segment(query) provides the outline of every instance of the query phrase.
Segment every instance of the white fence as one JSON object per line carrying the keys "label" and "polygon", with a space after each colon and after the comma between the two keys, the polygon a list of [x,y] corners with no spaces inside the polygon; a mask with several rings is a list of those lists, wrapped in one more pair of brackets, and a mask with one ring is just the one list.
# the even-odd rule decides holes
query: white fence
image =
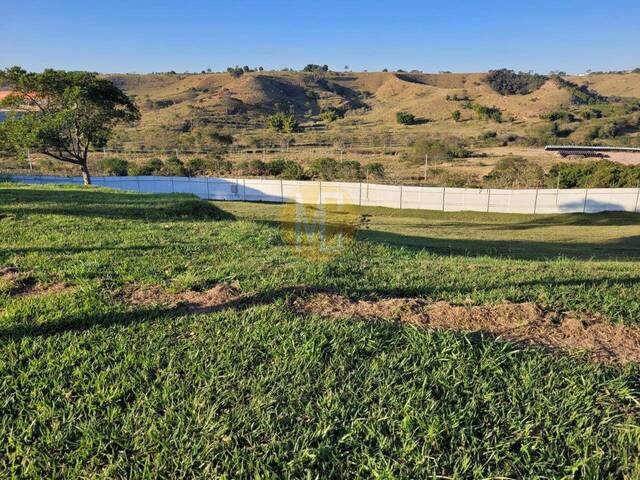
{"label": "white fence", "polygon": [[[144,176],[116,177],[93,177],[95,185],[131,191],[153,193],[190,193],[202,198],[214,200],[301,203],[320,205],[325,204],[335,204],[449,211],[469,211],[515,213],[592,213],[610,211],[640,212],[640,188],[570,189],[539,189],[517,190],[402,186],[359,183],[279,180],[275,179],[233,179],[223,178]],[[35,184],[81,184],[83,179],[77,177],[34,176],[11,176],[12,181]]]}

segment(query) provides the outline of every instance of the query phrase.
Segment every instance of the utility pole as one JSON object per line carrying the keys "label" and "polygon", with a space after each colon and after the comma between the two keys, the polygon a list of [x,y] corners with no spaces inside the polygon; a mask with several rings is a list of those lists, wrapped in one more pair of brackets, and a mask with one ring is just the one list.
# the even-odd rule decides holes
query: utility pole
{"label": "utility pole", "polygon": [[425,154],[425,158],[424,173],[424,179],[425,183],[427,181],[427,177],[428,161],[428,154]]}

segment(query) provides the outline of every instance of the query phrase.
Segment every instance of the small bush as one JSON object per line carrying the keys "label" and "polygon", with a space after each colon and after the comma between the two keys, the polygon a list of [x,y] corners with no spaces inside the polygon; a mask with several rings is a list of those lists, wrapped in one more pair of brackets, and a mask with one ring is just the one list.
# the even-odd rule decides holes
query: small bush
{"label": "small bush", "polygon": [[289,160],[285,162],[285,165],[280,176],[284,179],[291,180],[302,180],[306,178],[304,170],[297,162]]}
{"label": "small bush", "polygon": [[282,113],[284,112],[279,112],[274,114],[267,118],[266,124],[268,128],[276,132],[281,133],[294,133],[300,131],[300,127],[297,121],[293,115]]}
{"label": "small bush", "polygon": [[396,115],[396,119],[397,123],[404,125],[412,125],[416,123],[416,118],[413,114],[406,112],[397,112]]}
{"label": "small bush", "polygon": [[441,140],[429,138],[419,138],[412,144],[411,160],[417,163],[423,163],[425,159],[425,155],[429,155],[429,163],[432,164],[446,161],[458,158],[466,158],[474,154],[466,148],[462,140],[457,139]]}
{"label": "small bush", "polygon": [[162,171],[164,164],[162,160],[158,158],[152,158],[145,161],[142,165],[136,166],[132,168],[134,174],[143,176],[152,175],[160,175]]}
{"label": "small bush", "polygon": [[129,171],[129,163],[125,160],[121,158],[115,157],[108,157],[100,160],[100,168],[104,174],[108,175],[119,176],[127,176]]}
{"label": "small bush", "polygon": [[198,158],[192,158],[187,161],[185,167],[188,176],[193,176],[202,175],[206,173],[210,169],[207,163],[204,159]]}
{"label": "small bush", "polygon": [[337,110],[331,109],[332,110],[327,110],[321,113],[320,115],[320,119],[325,122],[327,123],[331,123],[341,118],[341,116]]}
{"label": "small bush", "polygon": [[490,173],[484,177],[485,182],[489,187],[506,188],[514,187],[519,188],[525,187],[534,188],[541,187],[544,183],[544,171],[539,165],[532,163],[521,157],[508,157],[500,160]]}
{"label": "small bush", "polygon": [[161,172],[163,175],[172,176],[187,176],[187,170],[182,162],[176,155],[171,156],[165,160]]}
{"label": "small bush", "polygon": [[313,178],[328,181],[335,180],[338,176],[338,163],[335,159],[331,158],[324,157],[315,160],[311,163],[310,168],[310,172]]}
{"label": "small bush", "polygon": [[581,162],[565,162],[554,165],[549,171],[546,177],[546,182],[549,187],[554,188],[558,185],[562,188],[637,188],[640,184],[640,166],[635,165],[633,166],[625,165],[607,160],[597,160],[599,161]]}
{"label": "small bush", "polygon": [[343,180],[350,181],[354,181],[359,180],[363,178],[362,172],[362,168],[360,162],[353,160],[347,160],[338,164],[338,179]]}
{"label": "small bush", "polygon": [[456,110],[452,112],[452,118],[455,122],[459,122],[461,118],[461,112],[458,110]]}
{"label": "small bush", "polygon": [[383,164],[377,162],[376,162],[365,165],[365,173],[368,175],[366,176],[372,178],[376,178],[380,179],[385,177],[385,170]]}

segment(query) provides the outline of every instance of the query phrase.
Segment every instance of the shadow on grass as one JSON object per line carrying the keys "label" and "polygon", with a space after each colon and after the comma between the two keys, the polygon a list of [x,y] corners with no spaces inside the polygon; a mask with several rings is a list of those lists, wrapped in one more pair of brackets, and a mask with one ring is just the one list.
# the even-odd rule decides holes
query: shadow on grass
{"label": "shadow on grass", "polygon": [[[293,232],[310,232],[319,231],[322,224],[322,233],[328,236],[341,235],[393,247],[401,247],[416,250],[423,250],[443,255],[468,256],[488,256],[509,259],[542,260],[563,257],[587,260],[640,260],[640,234],[602,243],[572,242],[550,242],[527,240],[500,240],[444,238],[425,236],[414,236],[375,230],[360,229],[354,224],[328,223],[307,225],[303,228],[297,222],[266,220],[261,222]],[[455,224],[458,228],[461,224]]]}
{"label": "shadow on grass", "polygon": [[156,221],[181,220],[235,220],[234,216],[215,205],[190,194],[142,194],[103,190],[94,188],[84,188],[76,186],[71,188],[56,186],[56,188],[0,188],[0,213],[11,214],[18,216],[38,215],[62,215],[89,218],[99,218]]}
{"label": "shadow on grass", "polygon": [[[395,297],[406,298],[412,297],[433,298],[443,298],[442,294],[453,293],[460,295],[471,293],[477,287],[460,288],[456,287],[418,288],[414,287],[381,289],[353,288],[350,281],[342,284],[314,286],[310,285],[293,285],[235,297],[216,305],[203,307],[191,305],[172,307],[150,307],[127,310],[125,304],[121,302],[122,310],[116,310],[91,316],[71,316],[55,323],[35,325],[20,325],[0,328],[0,343],[34,337],[46,337],[71,332],[79,332],[94,328],[108,328],[114,326],[124,326],[153,321],[161,318],[169,319],[187,315],[215,313],[228,309],[244,310],[280,302],[290,306],[293,299],[304,298],[320,293],[341,295],[352,300],[376,300]],[[634,286],[640,282],[640,276],[619,279],[605,277],[592,279],[571,279],[559,281],[551,281],[544,279],[513,283],[506,285],[485,285],[484,291],[507,289],[511,287],[535,287],[541,285],[558,287],[577,286],[587,288],[608,285]]]}

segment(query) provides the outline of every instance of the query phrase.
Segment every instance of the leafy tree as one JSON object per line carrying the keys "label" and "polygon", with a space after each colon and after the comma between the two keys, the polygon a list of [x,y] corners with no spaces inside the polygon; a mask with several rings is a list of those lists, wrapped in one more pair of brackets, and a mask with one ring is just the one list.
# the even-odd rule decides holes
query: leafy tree
{"label": "leafy tree", "polygon": [[90,148],[101,148],[105,146],[115,126],[119,123],[130,123],[140,118],[139,112],[133,100],[109,80],[99,78],[96,73],[82,72],[69,72],[48,69],[41,73],[30,73],[17,66],[0,71],[0,83],[9,87],[13,93],[3,100],[0,105],[14,110],[25,108],[25,112],[20,116],[14,115],[0,124],[0,147],[6,150],[21,153],[28,149],[80,167],[85,184],[92,183],[88,165],[88,157]]}
{"label": "leafy tree", "polygon": [[396,113],[396,117],[397,123],[405,125],[412,125],[416,123],[416,118],[413,114],[406,112],[402,112],[402,111]]}
{"label": "leafy tree", "polygon": [[329,69],[328,65],[322,65],[312,64],[308,64],[303,68],[303,72],[327,72]]}
{"label": "leafy tree", "polygon": [[452,118],[455,122],[459,122],[461,118],[461,112],[458,110],[456,110],[452,112]]}
{"label": "leafy tree", "polygon": [[236,66],[234,67],[229,67],[228,66],[227,71],[232,77],[237,78],[241,77],[245,72],[244,72],[243,68]]}
{"label": "leafy tree", "polygon": [[266,123],[268,128],[276,132],[281,133],[291,133],[298,132],[300,129],[299,125],[297,121],[293,115],[284,113],[283,112],[279,112],[268,117]]}
{"label": "leafy tree", "polygon": [[491,87],[494,90],[502,95],[524,95],[529,94],[538,89],[548,80],[548,77],[542,75],[522,72],[517,73],[512,70],[504,69],[493,70],[488,73],[485,80]]}

